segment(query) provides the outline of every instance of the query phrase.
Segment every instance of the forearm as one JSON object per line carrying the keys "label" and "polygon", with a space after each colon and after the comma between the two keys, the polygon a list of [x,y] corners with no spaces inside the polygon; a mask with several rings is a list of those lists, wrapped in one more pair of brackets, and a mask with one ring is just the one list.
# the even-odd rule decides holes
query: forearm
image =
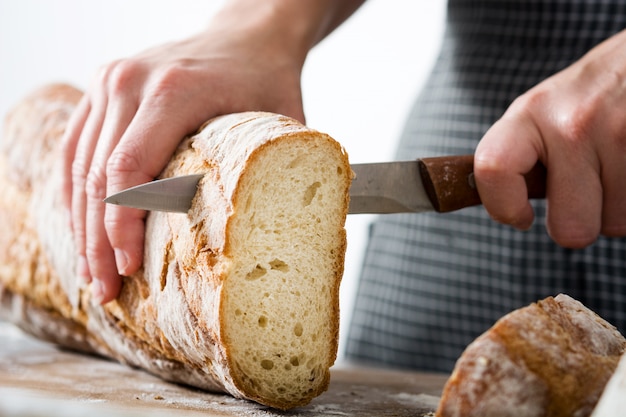
{"label": "forearm", "polygon": [[296,59],[299,64],[303,64],[308,52],[312,47],[323,39],[358,9],[365,0],[230,0],[225,6],[215,17],[210,26],[214,29],[219,28],[230,31],[237,26],[243,33],[255,33],[264,38],[271,47],[279,48],[285,53]]}

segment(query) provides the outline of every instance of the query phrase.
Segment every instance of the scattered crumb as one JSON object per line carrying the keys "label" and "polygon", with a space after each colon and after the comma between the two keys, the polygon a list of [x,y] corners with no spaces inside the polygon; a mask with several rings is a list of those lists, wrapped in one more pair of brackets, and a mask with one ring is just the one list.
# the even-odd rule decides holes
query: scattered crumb
{"label": "scattered crumb", "polygon": [[160,395],[155,395],[154,398],[156,400],[165,400],[163,399],[165,398]]}

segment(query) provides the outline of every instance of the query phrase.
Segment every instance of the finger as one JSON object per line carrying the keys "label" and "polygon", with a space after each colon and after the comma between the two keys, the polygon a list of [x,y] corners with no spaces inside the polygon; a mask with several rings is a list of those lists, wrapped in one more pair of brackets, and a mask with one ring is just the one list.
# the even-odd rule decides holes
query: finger
{"label": "finger", "polygon": [[510,117],[504,117],[494,124],[481,140],[475,152],[474,171],[477,186],[483,205],[493,219],[499,222],[524,230],[530,227],[534,218],[533,210],[528,199],[528,191],[524,177],[536,164],[542,155],[540,134],[533,124],[527,120]]}
{"label": "finger", "polygon": [[86,185],[87,206],[86,227],[87,234],[86,245],[86,255],[92,277],[98,283],[93,295],[96,302],[105,303],[117,297],[121,286],[121,278],[117,271],[114,252],[108,238],[105,226],[105,204],[102,200],[106,197],[107,185],[106,167],[110,157],[131,120],[136,112],[136,100],[131,97],[116,95],[110,98],[105,118],[92,161]]}
{"label": "finger", "polygon": [[595,146],[601,162],[599,175],[602,185],[602,218],[601,233],[606,236],[615,237],[621,237],[626,236],[626,188],[623,180],[626,176],[626,123],[621,114],[613,115],[610,109],[620,109],[624,108],[623,98],[620,94],[617,98],[607,98],[607,105],[600,113],[601,117],[594,132],[594,137],[605,140]]}
{"label": "finger", "polygon": [[[115,265],[115,259],[113,251],[106,237],[106,231],[104,227],[104,214],[105,210],[103,204],[98,196],[103,195],[93,191],[88,192],[88,213],[89,215],[86,227],[89,237],[86,242],[86,256],[88,261],[89,269],[93,279],[92,295],[95,303],[101,304],[106,303],[116,298],[121,288],[121,278],[118,274]],[[89,189],[93,188],[97,182],[92,173],[90,174]]]}
{"label": "finger", "polygon": [[[544,162],[548,173],[546,193],[547,204],[546,225],[548,233],[555,242],[564,247],[575,248],[583,248],[594,242],[600,234],[602,219],[603,194],[601,176],[601,154],[603,146],[595,143],[603,143],[609,131],[607,122],[604,116],[610,112],[596,94],[592,94],[582,86],[578,89],[563,91],[563,85],[555,80],[546,86],[554,91],[547,93],[547,103],[538,109],[536,118],[542,127],[542,140],[546,149],[546,158]],[[607,151],[615,153],[615,148]]]}
{"label": "finger", "polygon": [[107,205],[105,209],[105,227],[111,246],[113,247],[116,267],[119,275],[129,276],[136,272],[142,264],[145,232],[145,225],[146,211],[119,206]]}
{"label": "finger", "polygon": [[64,205],[68,211],[71,209],[72,183],[72,166],[76,153],[77,146],[91,108],[89,97],[86,93],[81,99],[68,121],[66,129],[62,138],[62,197]]}
{"label": "finger", "polygon": [[[176,123],[174,118],[169,118],[167,123],[158,123],[167,118],[162,114],[172,114],[169,110],[163,109],[148,100],[141,105],[135,117],[111,157],[107,166],[107,189],[109,194],[152,180],[160,173],[171,157],[182,138],[188,134],[189,127]],[[122,275],[129,275],[140,267],[143,255],[144,229],[145,212],[116,206],[107,206],[105,220],[109,241],[115,251],[118,270]],[[170,100],[169,105],[175,105]]]}
{"label": "finger", "polygon": [[72,189],[71,204],[71,220],[76,248],[78,255],[77,274],[80,279],[87,283],[91,282],[91,275],[86,255],[86,217],[87,207],[85,191],[86,182],[91,163],[103,122],[106,109],[106,98],[99,95],[91,99],[90,110],[79,138],[71,168]]}
{"label": "finger", "polygon": [[547,192],[548,206],[546,217],[546,224],[548,233],[554,241],[562,246],[572,248],[583,248],[594,242],[600,232],[602,219],[602,186],[599,175],[599,169],[597,165],[585,159],[580,152],[563,150],[550,155],[549,165],[547,166],[548,174]]}

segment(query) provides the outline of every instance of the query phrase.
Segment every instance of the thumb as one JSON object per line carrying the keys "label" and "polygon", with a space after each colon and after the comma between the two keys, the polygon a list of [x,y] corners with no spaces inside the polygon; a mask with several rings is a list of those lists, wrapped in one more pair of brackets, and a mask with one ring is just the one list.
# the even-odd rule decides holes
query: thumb
{"label": "thumb", "polygon": [[501,223],[523,230],[530,228],[534,219],[534,213],[528,199],[528,189],[524,177],[541,159],[542,154],[540,133],[533,123],[508,117],[504,117],[495,123],[487,132],[479,143],[476,149],[474,163],[474,172],[477,186],[483,205],[492,218]]}

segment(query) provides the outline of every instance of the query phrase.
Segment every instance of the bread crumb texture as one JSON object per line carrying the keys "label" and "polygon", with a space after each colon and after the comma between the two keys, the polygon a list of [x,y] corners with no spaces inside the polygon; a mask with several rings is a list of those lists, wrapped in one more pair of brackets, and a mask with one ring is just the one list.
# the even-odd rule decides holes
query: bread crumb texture
{"label": "bread crumb texture", "polygon": [[437,413],[438,417],[475,416],[559,417],[572,416],[581,417],[590,415],[626,347],[626,340],[615,328],[579,302],[564,294],[560,294],[519,309],[503,317],[490,329],[469,345],[457,362],[454,370],[445,387]]}
{"label": "bread crumb texture", "polygon": [[120,297],[105,306],[93,306],[87,289],[79,286],[75,273],[76,256],[71,233],[59,196],[61,187],[60,142],[67,120],[82,93],[66,85],[49,86],[24,99],[7,118],[0,159],[1,214],[0,257],[0,315],[35,335],[60,344],[105,355],[170,380],[255,401],[273,407],[286,409],[305,404],[328,388],[330,367],[336,358],[339,316],[339,286],[343,271],[346,242],[345,225],[352,174],[345,151],[335,140],[282,115],[254,112],[222,116],[208,122],[194,135],[184,139],[160,177],[203,173],[193,205],[187,214],[150,212],[147,217],[143,269],[125,280]]}
{"label": "bread crumb texture", "polygon": [[342,274],[346,241],[344,225],[346,212],[346,177],[350,172],[342,153],[327,148],[336,146],[332,141],[320,141],[306,133],[288,135],[283,141],[274,140],[251,155],[234,199],[235,208],[228,229],[228,251],[232,256],[231,275],[224,285],[224,297],[222,305],[223,336],[229,352],[229,360],[236,372],[235,382],[261,398],[275,398],[280,409],[292,404],[302,405],[302,398],[312,398],[327,388],[329,380],[329,367],[335,360],[338,329],[338,277]]}

